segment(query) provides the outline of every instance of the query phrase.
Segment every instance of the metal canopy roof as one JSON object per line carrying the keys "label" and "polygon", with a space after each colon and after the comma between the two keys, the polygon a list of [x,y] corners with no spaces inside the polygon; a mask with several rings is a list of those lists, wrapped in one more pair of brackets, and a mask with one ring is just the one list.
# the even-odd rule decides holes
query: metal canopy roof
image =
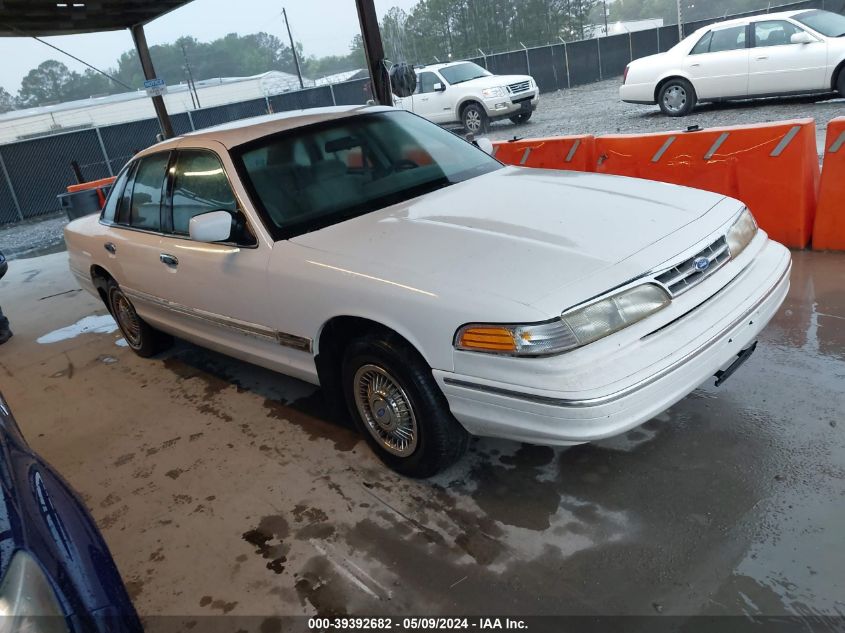
{"label": "metal canopy roof", "polygon": [[43,36],[85,33],[123,29],[148,22],[186,4],[192,0],[7,0],[0,0],[0,36]]}

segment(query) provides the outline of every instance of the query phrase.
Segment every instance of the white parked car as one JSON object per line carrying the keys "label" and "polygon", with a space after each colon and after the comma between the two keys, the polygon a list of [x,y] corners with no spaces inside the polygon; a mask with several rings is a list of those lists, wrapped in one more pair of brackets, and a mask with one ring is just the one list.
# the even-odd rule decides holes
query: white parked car
{"label": "white parked car", "polygon": [[624,82],[620,90],[622,100],[629,103],[658,104],[664,113],[670,116],[684,116],[690,114],[699,102],[805,94],[838,92],[845,97],[845,16],[821,10],[774,13],[722,22],[700,29],[667,52],[635,60],[626,68]]}
{"label": "white parked car", "polygon": [[516,124],[528,122],[539,103],[539,90],[533,78],[526,75],[494,75],[473,62],[455,62],[416,68],[417,84],[415,93],[403,99],[394,95],[395,106],[415,113],[439,124],[462,124],[466,130],[475,134],[485,131],[490,121],[509,119]]}
{"label": "white parked car", "polygon": [[142,356],[154,355],[174,336],[322,386],[327,397],[344,404],[381,460],[402,473],[423,477],[437,472],[462,454],[470,434],[552,445],[574,445],[623,433],[673,405],[714,374],[724,379],[750,354],[757,336],[781,305],[789,287],[790,253],[768,238],[740,202],[711,193],[636,179],[505,166],[465,140],[413,114],[384,107],[317,109],[250,119],[172,139],[140,152],[120,173],[101,215],[74,220],[65,230],[71,269],[83,287],[103,299],[132,349]]}

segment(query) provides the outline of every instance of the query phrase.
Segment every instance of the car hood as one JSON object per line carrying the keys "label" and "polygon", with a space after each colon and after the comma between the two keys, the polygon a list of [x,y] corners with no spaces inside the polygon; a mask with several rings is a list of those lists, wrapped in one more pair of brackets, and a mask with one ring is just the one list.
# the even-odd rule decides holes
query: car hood
{"label": "car hood", "polygon": [[474,88],[503,87],[515,83],[527,81],[532,78],[527,75],[496,75],[490,76],[482,77],[452,85],[467,88]]}
{"label": "car hood", "polygon": [[[695,227],[695,222],[725,197],[711,193],[643,180],[581,173],[507,167],[453,186],[292,239],[293,243],[330,254],[333,265],[435,292],[485,292],[540,309],[540,300],[560,289],[607,271],[585,299],[644,273],[708,235],[713,227]],[[662,241],[660,247],[648,248]]]}

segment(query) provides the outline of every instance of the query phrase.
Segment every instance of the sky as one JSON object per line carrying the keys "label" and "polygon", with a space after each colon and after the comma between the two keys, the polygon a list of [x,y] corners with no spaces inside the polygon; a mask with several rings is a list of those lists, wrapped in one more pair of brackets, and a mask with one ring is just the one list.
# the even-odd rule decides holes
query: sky
{"label": "sky", "polygon": [[[306,54],[318,56],[347,53],[349,44],[354,35],[360,32],[354,0],[195,0],[189,4],[150,23],[145,29],[149,45],[168,43],[183,35],[193,36],[201,41],[209,41],[233,32],[243,35],[263,31],[271,33],[287,41],[287,35],[281,15],[282,6],[286,8],[295,40],[302,43]],[[47,59],[58,59],[74,71],[84,71],[84,66],[45,45],[28,38],[0,38],[0,85],[12,94],[17,94],[22,79],[28,71]],[[49,42],[104,70],[115,65],[119,54],[134,47],[128,30],[111,32],[44,38]],[[375,0],[376,8],[380,19],[393,5],[409,10],[417,0]]]}

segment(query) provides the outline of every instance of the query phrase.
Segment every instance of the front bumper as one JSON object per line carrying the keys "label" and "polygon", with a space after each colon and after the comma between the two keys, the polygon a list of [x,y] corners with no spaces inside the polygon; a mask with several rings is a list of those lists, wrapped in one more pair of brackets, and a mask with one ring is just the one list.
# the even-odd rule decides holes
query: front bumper
{"label": "front bumper", "polygon": [[[538,106],[540,98],[538,88],[533,91],[506,97],[500,97],[484,100],[484,105],[489,118],[493,120],[514,116],[523,112],[525,107],[529,107],[531,111],[535,110]],[[523,106],[523,102],[529,103],[529,106]]]}
{"label": "front bumper", "polygon": [[741,351],[749,347],[776,313],[789,291],[790,253],[778,243],[769,242],[756,259],[736,278],[687,317],[650,336],[661,337],[679,349],[681,343],[690,340],[684,330],[697,322],[714,323],[713,327],[695,339],[696,345],[684,349],[682,354],[670,355],[666,363],[647,376],[638,375],[636,381],[600,395],[592,393],[582,398],[572,392],[532,391],[523,387],[440,371],[433,372],[449,403],[453,415],[473,434],[547,445],[570,445],[599,440],[626,432],[669,408],[719,371],[730,365]]}

